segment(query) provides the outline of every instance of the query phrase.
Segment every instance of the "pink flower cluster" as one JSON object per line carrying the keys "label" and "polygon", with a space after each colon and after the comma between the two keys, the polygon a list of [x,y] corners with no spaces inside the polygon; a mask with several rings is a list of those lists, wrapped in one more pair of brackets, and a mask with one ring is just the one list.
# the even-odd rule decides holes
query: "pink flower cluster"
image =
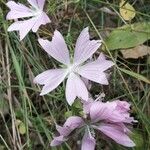
{"label": "pink flower cluster", "polygon": [[85,102],[83,105],[84,111],[86,118],[82,118],[78,116],[72,116],[68,118],[62,127],[56,124],[56,128],[59,134],[59,136],[55,137],[54,138],[51,143],[51,146],[55,146],[59,145],[68,140],[70,134],[74,131],[83,129],[85,133],[82,139],[81,150],[94,150],[95,148],[96,143],[95,136],[96,132],[94,131],[97,130],[99,135],[100,134],[105,135],[108,137],[112,139],[119,144],[123,145],[124,146],[131,147],[135,146],[134,142],[129,138],[128,134],[132,133],[131,132],[127,127],[126,125],[130,125],[133,123],[131,122],[136,122],[133,118],[132,116],[131,118],[129,112],[130,108],[130,104],[125,101],[116,100],[114,101],[105,103],[100,101]]}
{"label": "pink flower cluster", "polygon": [[[34,78],[34,83],[38,84],[43,85],[40,95],[45,95],[57,88],[65,79],[66,81],[65,94],[68,104],[72,105],[77,97],[83,102],[83,107],[84,117],[75,116],[69,117],[63,126],[56,125],[56,128],[59,133],[59,136],[55,137],[53,141],[51,142],[51,146],[55,146],[59,145],[63,142],[68,140],[70,134],[74,131],[81,129],[85,131],[82,141],[81,150],[94,150],[95,148],[96,142],[95,138],[96,130],[101,134],[106,136],[112,139],[116,142],[122,145],[129,147],[135,146],[134,142],[127,136],[132,132],[126,127],[136,121],[130,116],[129,112],[130,108],[130,104],[125,101],[116,100],[116,101],[103,103],[103,102],[90,100],[90,95],[88,91],[88,87],[87,83],[90,81],[98,83],[104,85],[108,85],[108,80],[105,71],[115,64],[111,61],[106,59],[103,53],[100,54],[96,60],[92,56],[102,44],[102,40],[90,40],[89,31],[89,27],[83,29],[78,38],[75,45],[74,52],[74,56],[70,56],[68,48],[62,35],[59,31],[55,30],[54,35],[51,41],[46,40],[39,38],[38,41],[42,48],[52,57],[56,60],[61,63],[61,68],[51,69],[45,71]],[[31,6],[27,7],[21,3],[17,3],[13,1],[9,1],[7,5],[10,9],[6,17],[8,20],[12,19],[16,21],[8,28],[8,31],[19,31],[21,41],[27,34],[31,30],[36,33],[40,26],[52,22],[44,11],[43,13],[43,8],[46,0],[27,0]]]}

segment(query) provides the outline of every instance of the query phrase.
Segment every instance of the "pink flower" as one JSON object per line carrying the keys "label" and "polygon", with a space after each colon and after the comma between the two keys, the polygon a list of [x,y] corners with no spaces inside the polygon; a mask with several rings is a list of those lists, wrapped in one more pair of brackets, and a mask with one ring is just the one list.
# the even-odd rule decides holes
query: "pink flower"
{"label": "pink flower", "polygon": [[[51,146],[56,146],[62,144],[63,142],[68,140],[70,133],[78,129],[81,131],[81,129],[85,131],[82,141],[81,150],[94,150],[96,145],[95,134],[98,133],[94,131],[96,130],[100,133],[105,135],[113,140],[117,143],[127,147],[131,147],[135,146],[135,143],[129,138],[128,134],[131,134],[131,131],[127,128],[126,124],[130,125],[133,123],[131,122],[136,122],[130,115],[128,111],[130,110],[130,104],[125,101],[120,101],[118,100],[111,102],[105,102],[107,103],[102,102],[90,101],[89,104],[90,104],[88,108],[89,108],[87,119],[75,116],[69,117],[65,123],[62,127],[57,125],[56,128],[59,133],[59,136],[54,138],[51,143]],[[89,121],[88,117],[89,118],[91,119]],[[85,106],[87,107],[87,103]]]}
{"label": "pink flower", "polygon": [[108,84],[108,81],[104,72],[106,70],[112,66],[113,62],[105,59],[104,55],[102,54],[100,55],[98,59],[94,61],[86,62],[88,58],[90,58],[100,46],[102,41],[98,40],[90,40],[88,29],[88,27],[84,29],[83,30],[78,38],[76,43],[74,57],[73,59],[69,57],[69,52],[66,44],[60,32],[56,30],[53,37],[51,42],[47,40],[39,39],[40,44],[47,53],[58,61],[64,65],[61,69],[54,69],[48,70],[40,74],[36,77],[35,76],[34,82],[39,84],[44,85],[44,86],[40,95],[44,95],[55,89],[65,78],[69,78],[67,79],[66,88],[66,97],[67,101],[71,106],[74,101],[76,97],[78,97],[84,100],[88,100],[88,91],[86,86],[82,79],[79,77],[81,76],[89,80],[102,84]]}
{"label": "pink flower", "polygon": [[50,22],[51,22],[49,18],[43,10],[44,5],[45,1],[46,0],[28,0],[28,1],[30,4],[31,5],[30,8],[20,3],[17,3],[13,1],[9,1],[6,5],[10,8],[10,13],[9,11],[6,17],[7,20],[15,19],[13,20],[19,19],[28,18],[28,19],[21,21],[17,21],[12,24],[8,29],[8,31],[19,31],[20,36],[20,40],[22,40],[28,33],[32,28],[33,33],[34,32],[38,32],[37,31],[42,24],[44,25]]}

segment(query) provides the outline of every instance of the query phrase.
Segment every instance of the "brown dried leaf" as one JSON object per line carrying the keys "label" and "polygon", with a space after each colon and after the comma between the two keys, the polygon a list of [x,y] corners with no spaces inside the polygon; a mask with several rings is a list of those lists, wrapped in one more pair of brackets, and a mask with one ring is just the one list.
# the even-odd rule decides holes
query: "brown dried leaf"
{"label": "brown dried leaf", "polygon": [[130,58],[136,59],[140,57],[146,56],[146,55],[150,54],[150,47],[148,46],[143,45],[139,45],[139,46],[129,49],[121,50],[121,52],[123,56],[125,59]]}

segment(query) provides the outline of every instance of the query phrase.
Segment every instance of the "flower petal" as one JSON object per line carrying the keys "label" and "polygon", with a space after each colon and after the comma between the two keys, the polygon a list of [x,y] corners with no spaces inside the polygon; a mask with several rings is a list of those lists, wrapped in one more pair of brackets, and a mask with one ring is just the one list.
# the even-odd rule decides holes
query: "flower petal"
{"label": "flower petal", "polygon": [[98,60],[102,62],[106,60],[106,59],[105,55],[101,52],[98,58]]}
{"label": "flower petal", "polygon": [[69,52],[66,44],[63,38],[63,37],[59,31],[55,30],[54,35],[51,42],[47,40],[40,39],[38,40],[40,44],[46,52],[58,61],[62,63],[67,65],[70,64]]}
{"label": "flower petal", "polygon": [[67,136],[73,131],[71,130],[69,130],[71,129],[65,126],[61,127],[63,126],[56,125],[56,128],[60,135],[62,135],[66,137]]}
{"label": "flower petal", "polygon": [[50,146],[57,146],[61,144],[66,141],[63,136],[57,136],[59,137],[54,137],[54,138],[51,142]]}
{"label": "flower petal", "polygon": [[71,130],[75,130],[74,129],[79,127],[83,125],[84,123],[83,119],[80,117],[76,116],[72,116],[70,117],[66,120],[66,121],[64,125],[65,127],[69,127]]}
{"label": "flower petal", "polygon": [[41,25],[44,25],[51,22],[51,21],[47,15],[45,14],[47,13],[42,12],[44,13],[41,13],[38,17],[37,15],[37,19],[33,27],[32,26],[32,31],[34,32],[38,32],[37,31]]}
{"label": "flower petal", "polygon": [[94,102],[95,101],[91,98],[89,98],[88,101],[82,101],[83,105],[83,111],[85,114],[89,114],[90,113],[90,109]]}
{"label": "flower petal", "polygon": [[10,8],[11,11],[7,14],[6,19],[11,20],[9,19],[14,19],[26,17],[30,17],[34,15],[33,14],[31,10],[32,9],[30,9],[24,5],[20,3],[15,3],[14,1],[10,1],[5,4]]}
{"label": "flower petal", "polygon": [[120,130],[120,126],[115,125],[111,124],[101,124],[97,129],[104,133],[106,135],[111,138],[116,142],[124,146],[130,147],[134,147],[135,145],[135,143],[125,134],[127,133],[122,131],[124,130]]}
{"label": "flower petal", "polygon": [[27,0],[30,4],[32,7],[37,8],[38,8],[38,5],[37,0]]}
{"label": "flower petal", "polygon": [[83,77],[89,79],[87,80],[92,80],[90,81],[96,82],[100,84],[107,85],[109,84],[106,76],[105,73],[101,72],[97,72],[99,71],[94,68],[93,69],[91,68],[85,67],[83,66],[78,73]]}
{"label": "flower petal", "polygon": [[66,99],[70,106],[71,105],[72,105],[76,97],[82,98],[83,100],[87,101],[88,99],[88,92],[86,87],[84,83],[80,78],[80,77],[76,75],[73,73],[71,73],[68,77],[66,85]]}
{"label": "flower petal", "polygon": [[82,140],[82,145],[81,150],[94,150],[95,148],[96,142],[94,138],[95,137],[91,137],[93,136],[89,133],[87,132],[86,131]]}
{"label": "flower petal", "polygon": [[85,61],[90,57],[91,57],[94,52],[95,54],[95,51],[99,48],[101,44],[101,40],[90,40],[89,34],[88,29],[89,31],[88,27],[84,29],[83,30],[79,36],[76,43],[75,50],[74,59],[74,63],[79,64],[83,63]]}
{"label": "flower petal", "polygon": [[62,127],[58,125],[56,125],[56,128],[60,135],[62,135],[66,137],[74,130],[77,128],[82,127],[80,126],[84,125],[84,122],[82,118],[77,116],[72,116],[68,118],[64,124],[63,127]]}
{"label": "flower petal", "polygon": [[103,61],[101,60],[102,58],[98,59],[96,61],[90,62],[84,65],[79,67],[78,73],[82,76],[92,81],[102,84],[107,85],[108,83],[107,77],[106,76],[104,72],[106,70],[114,65],[112,61],[104,60]]}
{"label": "flower petal", "polygon": [[37,0],[38,5],[41,10],[43,10],[44,4],[45,4],[45,0]]}
{"label": "flower petal", "polygon": [[19,31],[20,36],[20,40],[22,40],[28,33],[32,28],[34,25],[36,21],[36,19],[34,18],[29,19],[24,21],[18,21],[9,26],[8,30],[9,32],[12,31]]}
{"label": "flower petal", "polygon": [[[132,117],[130,117],[130,113],[126,111],[124,113],[123,107],[121,111],[120,109],[120,106],[118,106],[118,102],[120,104],[119,102],[121,101],[117,100],[116,101],[108,102],[105,103],[101,102],[93,102],[93,104],[91,104],[90,111],[90,116],[93,122],[97,122],[101,120],[104,120],[108,122],[117,123],[127,123],[138,122]],[[127,105],[126,107],[128,107]]]}
{"label": "flower petal", "polygon": [[32,6],[36,8],[40,8],[42,11],[45,3],[45,0],[28,0],[28,1]]}
{"label": "flower petal", "polygon": [[67,74],[67,71],[64,69],[50,69],[52,70],[48,70],[40,74],[36,77],[35,76],[34,82],[40,84],[44,84],[44,86],[42,90],[40,95],[44,95],[55,89],[65,78]]}
{"label": "flower petal", "polygon": [[101,120],[105,120],[109,117],[110,113],[111,110],[108,109],[106,105],[106,103],[100,102],[93,102],[93,103],[90,108],[90,117],[92,121],[92,122],[96,122]]}

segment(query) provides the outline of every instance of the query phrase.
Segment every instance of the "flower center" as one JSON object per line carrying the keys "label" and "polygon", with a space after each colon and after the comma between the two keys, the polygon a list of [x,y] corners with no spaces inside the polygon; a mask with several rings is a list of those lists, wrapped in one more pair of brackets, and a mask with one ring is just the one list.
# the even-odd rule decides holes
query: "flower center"
{"label": "flower center", "polygon": [[40,15],[42,12],[43,11],[38,8],[34,8],[33,6],[32,11],[33,15],[36,16]]}
{"label": "flower center", "polygon": [[67,68],[69,73],[73,73],[72,72],[76,73],[78,71],[78,67],[72,64],[67,66],[69,67]]}

